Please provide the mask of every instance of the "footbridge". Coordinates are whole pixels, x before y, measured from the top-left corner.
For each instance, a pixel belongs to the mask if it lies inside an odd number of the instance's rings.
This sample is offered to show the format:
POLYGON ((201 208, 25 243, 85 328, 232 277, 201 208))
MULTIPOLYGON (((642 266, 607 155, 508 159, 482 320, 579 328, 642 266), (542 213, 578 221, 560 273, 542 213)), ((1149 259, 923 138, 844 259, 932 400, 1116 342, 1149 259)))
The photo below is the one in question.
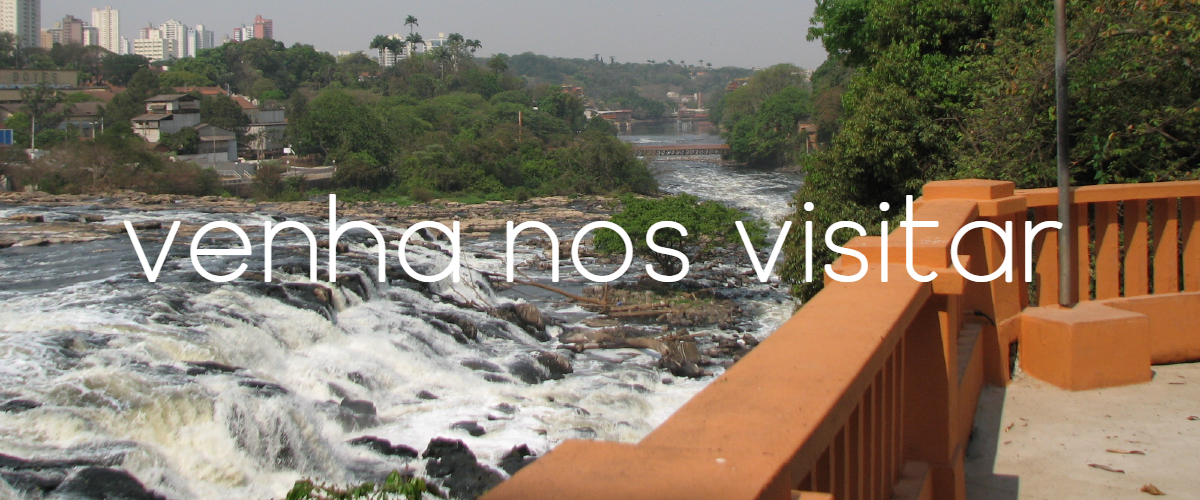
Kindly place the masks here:
POLYGON ((634 145, 633 149, 638 156, 648 157, 651 156, 685 156, 708 155, 719 155, 723 154, 729 150, 728 144, 690 144, 688 145, 634 145))

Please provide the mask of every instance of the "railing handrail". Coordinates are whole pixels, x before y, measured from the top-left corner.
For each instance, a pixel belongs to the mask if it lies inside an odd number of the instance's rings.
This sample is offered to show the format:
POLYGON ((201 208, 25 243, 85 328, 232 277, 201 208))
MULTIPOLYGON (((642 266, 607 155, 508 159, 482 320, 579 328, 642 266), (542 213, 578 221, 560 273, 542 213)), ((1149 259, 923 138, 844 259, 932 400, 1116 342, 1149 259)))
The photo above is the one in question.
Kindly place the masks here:
MULTIPOLYGON (((835 284, 825 289, 771 336, 692 399, 636 445, 623 445, 627 457, 679 454, 675 467, 685 468, 705 457, 717 468, 702 477, 663 470, 670 463, 651 466, 632 460, 610 461, 596 470, 594 461, 581 469, 577 460, 539 460, 486 495, 486 500, 561 498, 660 498, 645 491, 648 483, 679 498, 742 500, 777 497, 790 491, 810 472, 852 415, 870 386, 895 352, 905 332, 933 293, 931 285, 907 279, 894 279, 887 283, 835 284), (861 311, 868 303, 874 314, 863 316, 861 311)), ((612 443, 576 443, 567 453, 600 457, 611 451, 612 443)), ((901 450, 896 449, 894 469, 898 470, 901 450)))
MULTIPOLYGON (((1096 203, 1188 197, 1200 197, 1200 181, 1175 181, 1171 182, 1132 184, 1113 184, 1084 186, 1072 188, 1072 203, 1096 203)), ((1020 189, 1015 191, 1015 195, 1026 198, 1028 208, 1038 207, 1057 206, 1057 188, 1041 188, 1039 189, 1020 189)))

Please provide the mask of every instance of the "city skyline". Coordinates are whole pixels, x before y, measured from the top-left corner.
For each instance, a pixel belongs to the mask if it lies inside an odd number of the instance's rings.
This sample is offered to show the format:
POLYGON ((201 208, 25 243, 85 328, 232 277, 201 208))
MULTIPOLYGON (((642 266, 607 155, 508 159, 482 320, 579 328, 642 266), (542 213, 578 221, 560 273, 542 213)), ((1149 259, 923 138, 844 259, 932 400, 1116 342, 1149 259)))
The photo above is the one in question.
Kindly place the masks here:
POLYGON ((415 15, 421 23, 417 29, 427 37, 454 32, 483 41, 481 57, 497 53, 518 54, 526 51, 553 56, 586 58, 615 56, 617 62, 682 61, 698 64, 701 59, 719 66, 761 67, 785 61, 812 69, 825 60, 825 52, 819 43, 804 40, 815 0, 792 3, 769 0, 750 5, 711 1, 638 3, 622 0, 602 4, 540 0, 479 4, 457 1, 401 7, 381 0, 363 0, 333 8, 304 0, 290 2, 214 0, 203 4, 138 0, 42 0, 42 30, 68 14, 87 19, 93 9, 110 5, 121 12, 121 36, 136 40, 138 28, 174 19, 190 26, 201 24, 214 32, 218 41, 243 25, 252 27, 256 14, 275 21, 274 37, 288 45, 305 42, 330 53, 362 51, 370 55, 369 44, 374 35, 409 32, 403 24, 405 15, 415 15))

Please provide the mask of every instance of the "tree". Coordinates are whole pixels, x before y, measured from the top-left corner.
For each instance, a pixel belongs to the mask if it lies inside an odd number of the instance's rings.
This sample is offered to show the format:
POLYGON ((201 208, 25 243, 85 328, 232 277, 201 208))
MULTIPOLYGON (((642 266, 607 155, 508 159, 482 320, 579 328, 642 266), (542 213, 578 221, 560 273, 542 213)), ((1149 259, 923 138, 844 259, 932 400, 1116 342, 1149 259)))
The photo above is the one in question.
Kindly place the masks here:
POLYGON ((496 54, 488 60, 487 67, 494 72, 498 74, 503 74, 508 71, 509 63, 509 57, 504 54, 496 54))
POLYGON ((410 35, 414 34, 413 33, 413 29, 419 26, 418 20, 415 16, 407 15, 403 25, 410 26, 410 35))
POLYGON ((202 87, 215 85, 213 81, 204 75, 184 70, 177 70, 174 69, 161 75, 160 81, 163 86, 174 87, 202 87))
POLYGON ((371 191, 377 191, 390 185, 395 179, 394 171, 386 165, 382 165, 369 155, 364 153, 358 153, 350 155, 338 165, 332 180, 338 187, 354 187, 371 191))
POLYGON ((419 46, 424 47, 424 40, 419 33, 411 33, 405 40, 409 47, 410 59, 416 54, 416 48, 419 46))
POLYGON ((121 55, 110 53, 101 58, 101 74, 105 81, 116 86, 126 86, 137 72, 144 68, 148 68, 149 60, 142 56, 134 54, 121 55))
MULTIPOLYGON (((753 244, 757 247, 765 242, 767 224, 760 219, 751 218, 748 214, 713 201, 701 201, 693 195, 679 194, 656 199, 628 196, 622 197, 622 209, 611 217, 611 221, 621 227, 630 237, 635 255, 654 262, 658 273, 665 275, 677 274, 681 269, 681 262, 674 257, 651 251, 645 237, 650 227, 661 221, 673 221, 685 226, 688 234, 684 236, 674 229, 661 229, 655 235, 654 240, 658 245, 680 251, 693 263, 709 258, 714 250, 741 247, 741 237, 736 226, 736 221, 742 221, 753 244)), ((601 229, 596 232, 594 242, 597 251, 610 254, 624 252, 624 242, 615 231, 601 229)))
POLYGON ((230 97, 223 95, 205 96, 200 103, 201 120, 210 125, 234 132, 238 137, 238 143, 243 142, 247 127, 250 123, 250 119, 243 111, 240 105, 230 97))
POLYGON ((808 91, 797 87, 788 87, 764 99, 755 114, 741 116, 738 121, 728 124, 722 131, 730 147, 730 156, 749 165, 775 167, 788 165, 798 160, 805 152, 803 144, 808 140, 806 132, 801 132, 799 125, 811 115, 811 100, 808 91))
POLYGON ((22 104, 20 108, 21 112, 31 117, 31 124, 39 135, 43 131, 56 129, 69 114, 69 110, 60 106, 63 100, 63 96, 43 82, 35 86, 29 86, 21 88, 20 92, 22 104))
POLYGON ((386 51, 390 51, 392 54, 399 55, 403 53, 404 41, 384 35, 377 35, 372 41, 369 48, 376 49, 379 53, 379 59, 382 63, 386 51))
POLYGON ((586 119, 584 115, 585 105, 581 98, 573 94, 552 91, 539 101, 539 109, 566 122, 572 130, 582 130, 586 119))
POLYGON ((190 127, 186 127, 175 133, 164 133, 160 139, 159 144, 163 146, 168 150, 181 155, 197 154, 200 141, 200 137, 198 131, 194 128, 190 127))

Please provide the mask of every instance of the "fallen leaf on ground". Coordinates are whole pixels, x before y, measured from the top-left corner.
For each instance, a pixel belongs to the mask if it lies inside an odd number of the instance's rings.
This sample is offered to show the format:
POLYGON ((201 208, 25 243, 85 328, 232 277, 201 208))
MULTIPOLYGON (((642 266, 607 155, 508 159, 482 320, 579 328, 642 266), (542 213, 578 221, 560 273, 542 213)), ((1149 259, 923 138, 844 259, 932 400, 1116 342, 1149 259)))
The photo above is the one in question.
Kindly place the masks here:
POLYGON ((1169 385, 1185 385, 1185 382, 1169 382, 1169 385))
POLYGON ((1005 432, 1007 432, 1013 428, 1015 424, 1015 421, 1014 423, 1010 423, 1006 428, 1005 426, 1005 432))
POLYGON ((1187 419, 1191 421, 1200 420, 1200 417, 1196 416, 1189 416, 1187 419))
POLYGON ((1160 490, 1152 484, 1147 484, 1142 487, 1140 491, 1153 495, 1165 495, 1165 493, 1160 490))
POLYGON ((1089 467, 1100 469, 1105 471, 1124 474, 1125 470, 1117 469, 1105 465, 1092 463, 1093 464, 1089 464, 1088 463, 1089 467))
POLYGON ((1112 453, 1134 455, 1145 455, 1144 451, 1136 450, 1131 450, 1111 449, 1107 449, 1106 452, 1112 453))

